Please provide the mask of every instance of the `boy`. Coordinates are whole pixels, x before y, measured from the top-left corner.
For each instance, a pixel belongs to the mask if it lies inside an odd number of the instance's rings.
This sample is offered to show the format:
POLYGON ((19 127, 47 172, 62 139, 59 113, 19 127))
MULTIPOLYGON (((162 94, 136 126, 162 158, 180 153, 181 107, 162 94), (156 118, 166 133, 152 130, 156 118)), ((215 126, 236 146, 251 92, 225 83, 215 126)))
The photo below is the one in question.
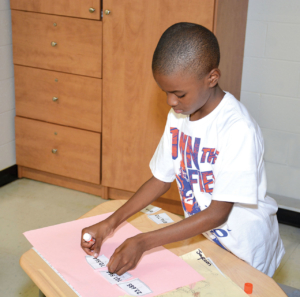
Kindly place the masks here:
POLYGON ((87 254, 97 257, 104 239, 129 217, 148 205, 166 192, 170 187, 172 181, 176 178, 186 218, 180 222, 159 230, 137 235, 128 239, 116 249, 108 264, 109 271, 120 275, 135 267, 144 252, 158 246, 186 239, 202 233, 207 237, 264 273, 272 276, 279 264, 284 253, 284 248, 279 235, 276 213, 277 205, 275 201, 266 195, 266 180, 263 159, 263 141, 260 129, 242 104, 230 94, 222 91, 218 84, 221 73, 218 68, 220 57, 218 42, 213 34, 203 26, 187 23, 178 23, 167 29, 162 36, 154 53, 152 67, 154 78, 161 89, 166 92, 168 104, 172 107, 169 113, 164 134, 150 163, 153 177, 144 184, 131 199, 106 220, 84 229, 81 234, 88 233, 95 239, 95 243, 86 243, 82 238, 81 245, 87 254))

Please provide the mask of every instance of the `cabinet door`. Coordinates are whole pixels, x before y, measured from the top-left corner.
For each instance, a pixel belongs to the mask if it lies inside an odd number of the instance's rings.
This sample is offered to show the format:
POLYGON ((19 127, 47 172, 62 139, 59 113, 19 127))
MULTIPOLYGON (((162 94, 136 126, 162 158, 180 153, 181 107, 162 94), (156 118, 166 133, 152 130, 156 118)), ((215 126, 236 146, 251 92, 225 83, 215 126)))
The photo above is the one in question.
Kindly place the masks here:
MULTIPOLYGON (((107 16, 104 12, 103 23, 103 146, 103 154, 102 179, 103 185, 134 192, 151 176, 149 163, 163 133, 168 113, 170 109, 166 102, 166 96, 157 86, 152 76, 151 66, 153 53, 161 35, 171 25, 178 22, 191 22, 203 25, 209 29, 213 30, 214 0, 191 0, 187 1, 177 0, 164 1, 160 0, 121 0, 103 0, 103 10, 111 11, 107 16)), ((172 190, 163 197, 171 199, 178 199, 177 189, 173 186, 172 190)))

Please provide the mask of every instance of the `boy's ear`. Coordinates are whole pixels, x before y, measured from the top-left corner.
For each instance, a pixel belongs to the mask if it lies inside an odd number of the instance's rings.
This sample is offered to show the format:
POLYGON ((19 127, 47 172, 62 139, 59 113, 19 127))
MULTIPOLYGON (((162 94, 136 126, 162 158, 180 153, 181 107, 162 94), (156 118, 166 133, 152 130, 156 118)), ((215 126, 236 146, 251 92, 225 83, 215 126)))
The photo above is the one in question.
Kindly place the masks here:
POLYGON ((212 70, 211 71, 208 76, 209 82, 209 87, 211 88, 215 87, 218 83, 219 80, 221 76, 221 71, 217 68, 216 68, 212 70))

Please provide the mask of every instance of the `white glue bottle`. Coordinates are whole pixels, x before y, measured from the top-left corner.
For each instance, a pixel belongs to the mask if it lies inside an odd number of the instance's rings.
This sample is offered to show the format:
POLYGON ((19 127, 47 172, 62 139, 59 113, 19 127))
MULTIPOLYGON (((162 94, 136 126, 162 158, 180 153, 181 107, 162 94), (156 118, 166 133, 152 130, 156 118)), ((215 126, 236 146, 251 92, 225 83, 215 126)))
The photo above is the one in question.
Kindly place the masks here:
POLYGON ((85 233, 83 236, 83 240, 87 242, 91 242, 94 241, 94 240, 90 234, 89 233, 85 233))

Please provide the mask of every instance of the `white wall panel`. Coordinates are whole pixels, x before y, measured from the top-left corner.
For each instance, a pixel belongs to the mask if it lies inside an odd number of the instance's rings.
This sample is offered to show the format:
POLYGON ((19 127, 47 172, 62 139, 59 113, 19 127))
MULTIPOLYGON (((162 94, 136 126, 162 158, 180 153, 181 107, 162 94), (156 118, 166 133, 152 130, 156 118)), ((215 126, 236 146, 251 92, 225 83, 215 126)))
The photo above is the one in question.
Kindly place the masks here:
POLYGON ((279 22, 294 23, 300 23, 300 17, 299 19, 300 11, 300 5, 299 0, 249 0, 248 16, 250 20, 258 20, 272 22, 276 22, 281 23, 279 22))
POLYGON ((11 12, 9 5, 10 4, 9 0, 0 0, 0 171, 15 164, 16 163, 15 150, 15 142, 14 119, 15 111, 14 88, 14 78, 12 48, 11 12))
MULTIPOLYGON (((290 144, 288 148, 288 156, 287 161, 288 161, 287 165, 291 167, 295 167, 300 169, 300 135, 294 135, 294 136, 291 140, 290 144)), ((300 182, 300 176, 299 178, 299 184, 300 182)))
POLYGON ((0 169, 4 169, 13 165, 16 164, 15 144, 15 141, 13 141, 0 146, 0 169))
POLYGON ((260 125, 260 99, 261 101, 260 95, 259 93, 255 93, 243 91, 241 93, 241 101, 258 124, 260 125))
POLYGON ((5 10, 9 10, 10 8, 10 1, 8 0, 0 0, 0 11, 5 10))
MULTIPOLYGON (((0 46, 12 44, 12 35, 11 18, 11 14, 6 11, 1 11, 0 9, 0 46)), ((0 0, 1 1, 3 0, 0 0)))
POLYGON ((283 196, 299 199, 300 187, 299 177, 300 175, 300 169, 288 166, 273 163, 269 162, 265 162, 267 173, 268 192, 283 196))
POLYGON ((273 130, 267 129, 261 128, 263 134, 265 147, 265 153, 264 158, 266 162, 271 162, 284 165, 287 165, 288 160, 289 148, 293 140, 294 136, 298 136, 297 135, 289 133, 283 132, 277 130, 273 130))
MULTIPOLYGON (((242 83, 241 101, 248 109, 260 126, 264 135, 266 168, 268 184, 268 192, 284 197, 291 197, 300 200, 300 100, 300 0, 249 0, 242 83)), ((280 203, 284 203, 283 197, 280 203)))
POLYGON ((296 63, 288 61, 274 60, 262 58, 245 57, 244 59, 242 85, 242 90, 244 91, 267 94, 280 95, 291 97, 297 97, 299 92, 298 87, 300 76, 300 63, 296 63))
POLYGON ((0 128, 1 126, 0 133, 0 145, 13 141, 15 138, 14 128, 14 124, 15 110, 11 110, 0 114, 0 128))
POLYGON ((2 80, 13 77, 13 60, 12 49, 12 45, 3 45, 5 46, 0 46, 0 80, 2 80))
POLYGON ((260 108, 261 116, 260 121, 261 127, 272 129, 276 129, 280 131, 283 131, 296 133, 300 133, 300 100, 297 98, 290 98, 279 96, 261 94, 261 103, 260 108))
POLYGON ((245 42, 244 56, 249 57, 264 57, 266 39, 267 31, 267 25, 265 22, 259 21, 254 21, 248 20, 247 23, 246 32, 247 38, 245 42))
POLYGON ((300 62, 300 24, 278 23, 268 23, 268 29, 266 43, 266 48, 265 55, 267 58, 287 60, 291 61, 300 62))
POLYGON ((0 80, 0 114, 10 110, 13 110, 15 107, 15 102, 14 83, 14 78, 7 78, 9 79, 0 80))

